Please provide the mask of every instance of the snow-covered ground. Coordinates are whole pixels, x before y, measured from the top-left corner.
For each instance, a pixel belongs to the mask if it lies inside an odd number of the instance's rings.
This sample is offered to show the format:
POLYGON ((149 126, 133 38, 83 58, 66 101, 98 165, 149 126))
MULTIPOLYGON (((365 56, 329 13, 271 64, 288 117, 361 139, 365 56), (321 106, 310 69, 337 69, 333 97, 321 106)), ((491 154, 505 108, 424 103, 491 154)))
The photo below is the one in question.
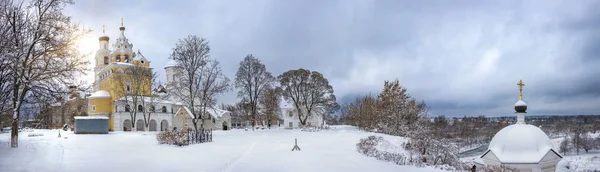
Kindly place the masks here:
MULTIPOLYGON (((107 135, 76 135, 71 132, 61 132, 62 138, 58 138, 58 130, 38 130, 31 132, 21 132, 20 137, 20 147, 16 149, 9 148, 10 134, 0 134, 0 168, 2 172, 23 171, 85 171, 89 172, 98 171, 235 171, 368 171, 440 171, 432 168, 421 168, 410 166, 401 166, 367 157, 357 152, 356 145, 360 139, 372 135, 381 135, 357 130, 352 127, 344 126, 338 126, 335 130, 315 132, 305 132, 297 130, 286 130, 280 129, 253 131, 236 130, 230 131, 214 131, 214 142, 181 147, 158 144, 155 137, 156 132, 112 132, 107 135), (296 137, 301 151, 291 151, 296 137), (40 133, 44 136, 32 137, 26 137, 31 133, 40 133)), ((383 135, 386 139, 393 139, 393 136, 383 135)), ((401 149, 390 145, 388 149, 401 149)), ((399 142, 403 138, 395 137, 399 142)))

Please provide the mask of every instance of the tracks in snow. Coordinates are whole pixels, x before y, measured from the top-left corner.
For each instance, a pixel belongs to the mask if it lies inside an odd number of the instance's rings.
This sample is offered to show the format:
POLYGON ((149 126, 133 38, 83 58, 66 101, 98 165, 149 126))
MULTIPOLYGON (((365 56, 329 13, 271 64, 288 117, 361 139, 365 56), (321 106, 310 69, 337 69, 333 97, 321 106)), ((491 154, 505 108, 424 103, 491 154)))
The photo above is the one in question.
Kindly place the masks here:
POLYGON ((229 161, 221 170, 223 172, 228 172, 235 168, 235 167, 239 162, 242 159, 252 152, 255 146, 256 145, 264 140, 268 137, 268 133, 264 133, 266 134, 262 134, 262 136, 257 139, 253 140, 250 146, 239 156, 229 161))

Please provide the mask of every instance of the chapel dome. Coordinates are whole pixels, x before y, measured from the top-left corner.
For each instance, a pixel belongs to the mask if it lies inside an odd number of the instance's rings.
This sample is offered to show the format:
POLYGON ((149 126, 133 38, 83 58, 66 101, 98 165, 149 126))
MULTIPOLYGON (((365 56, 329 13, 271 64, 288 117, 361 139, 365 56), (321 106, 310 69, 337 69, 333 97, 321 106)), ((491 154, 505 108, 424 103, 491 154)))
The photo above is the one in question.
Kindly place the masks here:
POLYGON ((518 113, 526 113, 527 107, 526 103, 524 101, 520 100, 516 102, 515 105, 515 111, 518 113))
POLYGON ((90 98, 89 96, 90 99, 101 98, 109 98, 111 97, 109 92, 104 90, 100 90, 98 91, 97 91, 91 94, 90 98))
POLYGON ((166 64, 165 69, 167 67, 171 67, 178 66, 177 62, 175 60, 171 60, 166 64))
POLYGON ((542 159, 544 155, 553 148, 552 142, 546 134, 539 128, 535 126, 527 124, 513 124, 501 129, 492 139, 489 145, 489 150, 493 152, 501 162, 509 162, 513 161, 522 162, 527 161, 536 162, 542 159))

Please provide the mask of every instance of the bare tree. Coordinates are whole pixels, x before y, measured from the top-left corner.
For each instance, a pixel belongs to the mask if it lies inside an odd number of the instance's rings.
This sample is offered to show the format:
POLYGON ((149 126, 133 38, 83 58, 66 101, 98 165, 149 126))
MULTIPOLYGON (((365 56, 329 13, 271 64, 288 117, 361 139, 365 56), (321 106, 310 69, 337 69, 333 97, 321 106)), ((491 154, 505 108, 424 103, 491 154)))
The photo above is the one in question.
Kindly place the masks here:
POLYGON ((215 105, 217 96, 229 90, 230 89, 229 80, 222 72, 218 61, 210 59, 210 48, 206 39, 195 36, 189 36, 183 39, 180 39, 173 49, 171 56, 178 64, 178 70, 176 74, 181 77, 170 85, 172 94, 183 102, 185 106, 189 107, 193 116, 192 122, 196 131, 199 129, 198 123, 208 115, 207 108, 211 108, 215 105))
MULTIPOLYGON (((151 115, 156 112, 156 108, 163 100, 158 94, 153 91, 149 91, 151 92, 146 96, 145 96, 141 99, 142 111, 142 116, 144 121, 145 131, 149 131, 149 124, 151 120, 151 115)), ((149 80, 145 80, 142 82, 137 83, 139 84, 143 84, 146 88, 150 87, 154 87, 155 88, 159 86, 159 82, 156 82, 157 75, 155 72, 151 72, 149 76, 150 78, 149 80)), ((146 73, 146 77, 148 77, 148 72, 144 72, 146 73)))
POLYGON ((132 131, 137 131, 136 125, 138 113, 144 116, 144 121, 150 118, 146 118, 145 110, 145 97, 151 95, 151 87, 153 79, 156 78, 154 73, 152 73, 151 69, 146 67, 140 66, 128 66, 128 67, 116 70, 120 72, 113 73, 117 89, 115 89, 118 95, 122 95, 122 97, 118 100, 120 105, 125 107, 125 111, 129 113, 131 121, 132 131))
POLYGON ((311 71, 304 69, 298 69, 296 70, 291 70, 283 73, 282 75, 278 76, 284 99, 293 104, 297 113, 299 120, 302 125, 306 125, 306 122, 309 116, 316 115, 321 115, 326 113, 329 107, 334 107, 333 104, 337 104, 333 88, 322 74, 316 71, 311 71))
POLYGON ((270 88, 275 79, 270 72, 267 71, 265 65, 261 63, 259 59, 255 57, 251 54, 248 54, 240 63, 239 69, 236 74, 235 82, 235 86, 238 90, 238 97, 245 98, 248 102, 250 106, 250 110, 252 119, 252 123, 253 129, 256 124, 257 117, 258 113, 258 108, 259 100, 261 96, 266 89, 270 88))
POLYGON ((280 120, 279 116, 280 116, 282 112, 280 107, 279 107, 281 100, 281 90, 277 88, 266 88, 263 93, 259 100, 260 108, 263 116, 264 116, 268 126, 270 128, 274 121, 280 120))
POLYGON ((62 13, 63 7, 73 2, 69 0, 35 0, 27 4, 10 0, 5 0, 1 2, 0 20, 2 36, 1 40, 3 64, 9 66, 10 78, 5 86, 11 88, 10 103, 13 116, 11 142, 11 147, 18 147, 18 129, 21 107, 28 96, 49 97, 61 91, 60 86, 73 84, 73 76, 84 72, 86 62, 75 46, 76 41, 89 32, 84 31, 77 25, 72 23, 70 18, 62 13))

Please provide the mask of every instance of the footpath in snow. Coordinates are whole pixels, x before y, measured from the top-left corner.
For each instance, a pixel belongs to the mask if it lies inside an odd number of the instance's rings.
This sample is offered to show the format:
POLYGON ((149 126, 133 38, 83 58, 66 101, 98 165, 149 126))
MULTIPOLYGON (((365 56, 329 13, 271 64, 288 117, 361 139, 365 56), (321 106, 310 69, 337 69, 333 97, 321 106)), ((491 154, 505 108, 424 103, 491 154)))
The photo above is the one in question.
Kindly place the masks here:
MULTIPOLYGON (((270 130, 246 131, 242 130, 222 131, 214 131, 214 142, 181 147, 166 145, 160 145, 156 140, 156 132, 112 132, 106 135, 76 135, 71 132, 61 131, 62 138, 58 138, 58 130, 38 130, 20 133, 20 147, 16 149, 9 148, 10 134, 0 134, 0 169, 7 172, 18 171, 39 171, 48 172, 52 171, 71 172, 84 171, 88 172, 103 171, 174 171, 182 172, 189 171, 258 171, 262 172, 269 171, 283 172, 288 171, 386 171, 409 171, 413 172, 430 171, 440 171, 432 168, 421 168, 410 166, 401 166, 367 157, 356 151, 356 144, 360 139, 372 135, 381 135, 357 130, 352 127, 342 126, 334 130, 315 132, 306 132, 295 130, 274 129, 270 130), (296 137, 302 151, 291 151, 296 137), (26 137, 31 133, 44 134, 37 137, 26 137)), ((383 135, 386 139, 394 136, 383 135)))

